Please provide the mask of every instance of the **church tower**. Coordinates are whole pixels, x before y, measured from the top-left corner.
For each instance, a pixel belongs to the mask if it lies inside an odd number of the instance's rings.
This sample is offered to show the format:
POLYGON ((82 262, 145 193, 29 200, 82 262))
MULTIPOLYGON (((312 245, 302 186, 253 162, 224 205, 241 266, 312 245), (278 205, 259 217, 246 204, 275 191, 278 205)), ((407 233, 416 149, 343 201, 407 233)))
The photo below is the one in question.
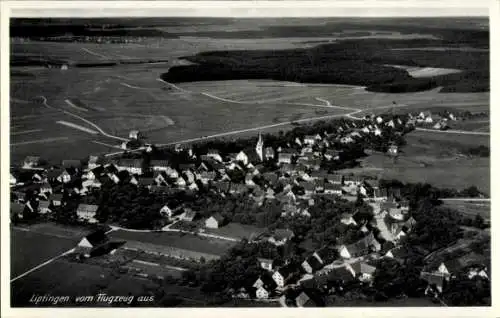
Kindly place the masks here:
POLYGON ((263 155, 264 147, 264 143, 260 131, 259 133, 259 137, 256 146, 256 152, 259 157, 262 162, 264 157, 263 155))

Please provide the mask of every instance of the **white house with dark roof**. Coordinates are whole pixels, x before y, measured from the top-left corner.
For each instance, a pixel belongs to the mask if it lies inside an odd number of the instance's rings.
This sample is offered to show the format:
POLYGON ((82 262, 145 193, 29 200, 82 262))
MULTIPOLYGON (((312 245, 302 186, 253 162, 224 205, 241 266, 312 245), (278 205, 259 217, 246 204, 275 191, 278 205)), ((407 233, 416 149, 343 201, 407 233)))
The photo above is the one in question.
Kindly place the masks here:
POLYGON ((143 163, 144 161, 141 159, 120 159, 116 164, 116 168, 120 171, 127 171, 131 174, 143 175, 143 163))
POLYGON ((209 228, 216 229, 224 225, 224 221, 225 221, 224 217, 221 214, 217 213, 213 215, 205 221, 205 227, 209 228))

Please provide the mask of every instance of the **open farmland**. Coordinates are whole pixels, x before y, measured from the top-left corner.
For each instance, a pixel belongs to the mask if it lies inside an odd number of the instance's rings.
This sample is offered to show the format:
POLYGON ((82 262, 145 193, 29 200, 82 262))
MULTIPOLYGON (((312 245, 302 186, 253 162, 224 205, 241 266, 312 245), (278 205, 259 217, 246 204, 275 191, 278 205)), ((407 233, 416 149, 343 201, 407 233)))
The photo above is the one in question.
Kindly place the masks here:
POLYGON ((252 106, 223 101, 198 93, 175 90, 168 85, 157 80, 159 75, 166 69, 160 66, 129 66, 110 68, 71 68, 66 71, 55 69, 30 70, 35 76, 28 86, 22 77, 12 76, 11 83, 11 160, 18 161, 29 155, 40 155, 46 159, 56 161, 66 158, 68 153, 77 158, 85 158, 88 154, 115 151, 131 129, 138 129, 146 133, 150 142, 162 144, 224 132, 277 124, 307 118, 343 114, 345 110, 290 105, 274 101, 252 106), (55 150, 61 148, 68 151, 63 152, 55 150), (104 136, 102 132, 113 136, 104 136), (46 105, 42 102, 46 99, 46 105))
POLYGON ((162 254, 172 254, 173 257, 182 257, 183 252, 186 257, 193 258, 203 257, 206 259, 216 259, 222 255, 237 243, 236 242, 219 239, 202 237, 190 234, 184 234, 176 232, 130 232, 120 230, 109 233, 111 238, 117 240, 122 240, 126 241, 124 248, 143 250, 147 252, 153 252, 162 254))
POLYGON ((453 210, 457 211, 467 217, 471 217, 473 218, 477 215, 479 215, 485 219, 489 221, 491 214, 491 205, 489 201, 479 201, 481 202, 473 201, 451 200, 446 200, 443 205, 453 210))
POLYGON ((363 159, 361 163, 362 168, 348 169, 349 172, 378 176, 387 179, 397 179, 403 182, 421 183, 429 183, 436 187, 462 189, 472 186, 477 186, 479 190, 490 194, 490 158, 470 157, 463 155, 467 149, 481 145, 489 147, 490 140, 489 136, 457 134, 453 134, 453 139, 447 134, 437 132, 415 131, 406 136, 407 145, 403 147, 402 151, 396 160, 383 154, 374 154, 363 159))
POLYGON ((77 237, 47 234, 36 231, 30 231, 29 228, 17 228, 15 227, 11 229, 11 277, 13 278, 54 257, 63 253, 76 246, 81 237, 77 237))

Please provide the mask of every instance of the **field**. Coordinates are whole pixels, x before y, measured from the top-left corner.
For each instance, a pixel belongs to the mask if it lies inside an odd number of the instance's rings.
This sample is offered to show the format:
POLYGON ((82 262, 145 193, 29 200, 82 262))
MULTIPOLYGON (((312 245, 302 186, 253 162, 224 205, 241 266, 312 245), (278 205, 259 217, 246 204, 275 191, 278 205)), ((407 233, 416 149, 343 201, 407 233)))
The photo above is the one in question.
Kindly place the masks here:
POLYGON ((443 205, 444 206, 457 211, 467 217, 474 218, 477 214, 481 215, 484 219, 489 220, 491 215, 491 206, 490 202, 481 202, 459 201, 445 201, 443 205))
POLYGON ((481 145, 488 146, 490 141, 489 136, 453 134, 453 138, 448 134, 420 131, 415 131, 407 135, 407 145, 402 148, 402 152, 395 161, 384 154, 374 154, 363 159, 361 163, 362 168, 349 169, 345 172, 350 172, 376 176, 388 179, 397 179, 404 182, 427 182, 436 187, 462 189, 472 186, 477 186, 481 191, 490 194, 490 158, 468 157, 463 154, 467 149, 481 145))
POLYGON ((174 232, 153 232, 149 233, 133 232, 128 232, 120 230, 109 233, 110 237, 117 240, 123 240, 127 241, 126 246, 144 246, 141 249, 145 251, 162 253, 162 251, 166 252, 170 248, 174 248, 192 251, 194 253, 206 254, 215 256, 222 255, 235 244, 235 242, 212 238, 200 237, 190 234, 182 234, 174 232))
MULTIPOLYGON (((92 258, 84 262, 77 262, 71 254, 57 259, 18 279, 11 283, 11 300, 12 306, 76 306, 75 297, 89 295, 94 296, 101 292, 110 295, 130 295, 139 296, 158 291, 159 287, 158 283, 152 281, 151 277, 170 275, 175 278, 181 278, 181 271, 165 263, 165 258, 159 261, 155 259, 155 255, 149 256, 144 253, 120 249, 115 254, 92 258), (33 295, 70 296, 69 302, 37 304, 29 301, 33 295), (158 261, 162 265, 154 266, 150 265, 152 261, 158 261), (150 277, 137 277, 146 274, 150 277)), ((12 278, 76 246, 81 237, 87 233, 86 229, 62 226, 49 223, 40 223, 21 229, 17 227, 11 229, 12 254, 11 256, 12 278)), ((193 306, 203 304, 206 300, 197 289, 173 284, 163 283, 163 288, 168 295, 179 297, 185 306, 193 306)), ((90 302, 85 306, 110 306, 106 303, 90 302)), ((154 303, 142 304, 144 306, 156 306, 161 299, 155 299, 154 303)))
POLYGON ((35 226, 33 229, 27 228, 21 228, 15 227, 11 228, 11 277, 13 278, 42 263, 76 246, 76 245, 83 235, 79 236, 72 232, 71 233, 48 229, 49 225, 43 229, 39 226, 35 226))

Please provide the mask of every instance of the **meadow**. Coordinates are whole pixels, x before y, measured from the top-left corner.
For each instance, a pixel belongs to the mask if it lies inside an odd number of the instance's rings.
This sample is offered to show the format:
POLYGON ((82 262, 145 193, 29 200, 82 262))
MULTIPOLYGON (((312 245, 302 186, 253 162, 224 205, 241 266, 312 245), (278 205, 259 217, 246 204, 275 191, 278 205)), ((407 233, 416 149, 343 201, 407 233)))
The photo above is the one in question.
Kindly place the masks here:
POLYGON ((347 172, 376 176, 386 179, 396 179, 404 182, 419 183, 428 183, 439 188, 452 188, 461 190, 471 186, 476 186, 486 194, 490 194, 490 158, 472 157, 464 155, 467 149, 481 145, 489 146, 490 141, 489 136, 453 134, 453 138, 448 134, 442 134, 434 132, 414 131, 406 136, 407 143, 396 160, 383 154, 374 154, 365 158, 361 162, 361 168, 348 169, 347 172))

